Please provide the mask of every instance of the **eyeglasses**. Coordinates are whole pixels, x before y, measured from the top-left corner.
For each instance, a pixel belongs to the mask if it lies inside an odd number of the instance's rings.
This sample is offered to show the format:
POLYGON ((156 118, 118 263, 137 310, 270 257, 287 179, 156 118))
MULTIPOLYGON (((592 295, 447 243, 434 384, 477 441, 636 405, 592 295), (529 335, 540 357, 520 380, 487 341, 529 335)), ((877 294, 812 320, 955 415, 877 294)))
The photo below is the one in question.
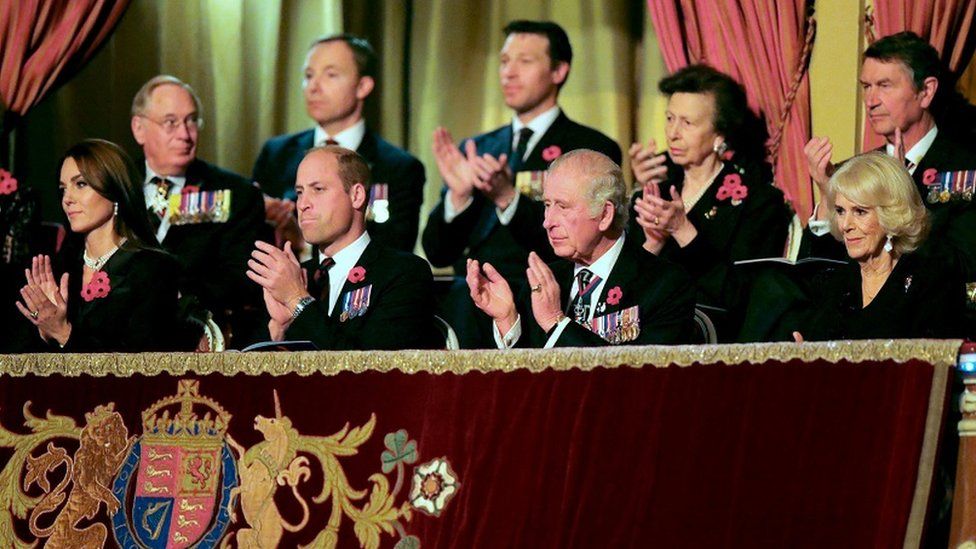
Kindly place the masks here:
POLYGON ((187 131, 195 131, 201 129, 204 124, 203 119, 194 114, 188 116, 182 120, 172 117, 167 117, 160 121, 155 120, 149 116, 143 115, 136 115, 150 121, 158 125, 163 129, 165 133, 169 134, 173 133, 182 126, 186 127, 187 131))

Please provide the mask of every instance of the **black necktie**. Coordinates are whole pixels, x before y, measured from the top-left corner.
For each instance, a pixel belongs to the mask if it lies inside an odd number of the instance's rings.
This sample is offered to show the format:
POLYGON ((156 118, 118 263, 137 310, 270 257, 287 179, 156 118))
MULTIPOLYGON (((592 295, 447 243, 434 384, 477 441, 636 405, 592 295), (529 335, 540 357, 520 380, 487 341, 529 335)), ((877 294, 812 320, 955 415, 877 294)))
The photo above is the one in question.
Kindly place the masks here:
POLYGON ((587 269, 582 269, 576 274, 577 290, 577 294, 571 304, 568 312, 577 323, 586 325, 589 315, 590 303, 593 290, 599 282, 600 278, 593 275, 593 273, 587 269))
POLYGON ((523 127, 518 134, 518 139, 515 152, 513 156, 511 164, 513 172, 517 172, 521 167, 528 147, 528 143, 534 131, 527 127, 523 127))
POLYGON ((334 259, 330 257, 326 257, 318 266, 313 276, 313 282, 314 286, 318 291, 320 301, 328 308, 330 303, 330 293, 329 270, 335 263, 334 259))

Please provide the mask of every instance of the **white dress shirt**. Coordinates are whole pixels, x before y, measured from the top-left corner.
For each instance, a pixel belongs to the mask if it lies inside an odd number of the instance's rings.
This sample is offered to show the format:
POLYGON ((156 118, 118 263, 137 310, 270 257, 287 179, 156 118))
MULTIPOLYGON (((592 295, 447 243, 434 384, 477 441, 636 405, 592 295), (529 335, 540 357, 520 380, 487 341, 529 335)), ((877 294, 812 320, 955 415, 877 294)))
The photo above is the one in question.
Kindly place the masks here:
MULTIPOLYGON (((330 290, 328 309, 330 317, 339 298, 343 286, 352 268, 355 267, 363 252, 370 242, 370 237, 366 231, 356 240, 335 254, 332 258, 335 262, 328 271, 330 290)), ((328 257, 322 254, 321 262, 328 257)))
POLYGON ((353 125, 341 131, 334 136, 330 136, 324 129, 319 126, 314 127, 314 134, 313 143, 315 147, 325 146, 327 140, 331 138, 337 142, 339 146, 355 151, 359 148, 365 135, 366 128, 364 119, 361 119, 353 125))

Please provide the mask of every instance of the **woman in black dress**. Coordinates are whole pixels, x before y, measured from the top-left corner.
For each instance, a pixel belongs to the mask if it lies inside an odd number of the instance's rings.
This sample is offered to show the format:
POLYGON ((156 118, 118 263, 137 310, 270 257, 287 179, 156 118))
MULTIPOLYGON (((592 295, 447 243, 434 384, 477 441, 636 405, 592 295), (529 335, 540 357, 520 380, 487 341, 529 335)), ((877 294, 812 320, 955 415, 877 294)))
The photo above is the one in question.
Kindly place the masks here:
POLYGON ((923 255, 915 251, 926 237, 930 226, 929 214, 911 178, 900 161, 880 152, 872 152, 851 159, 838 168, 830 179, 827 198, 833 206, 830 216, 831 232, 844 243, 849 259, 849 264, 821 274, 813 289, 808 318, 794 335, 795 340, 821 340, 886 338, 939 338, 962 337, 964 333, 965 288, 961 275, 936 255, 923 255))
POLYGON ((22 302, 16 303, 20 312, 36 326, 41 339, 53 348, 68 351, 124 352, 174 350, 179 348, 181 324, 177 319, 178 280, 179 268, 176 260, 158 248, 146 210, 142 190, 135 187, 135 169, 127 155, 116 145, 107 141, 93 139, 80 142, 67 151, 61 163, 60 180, 61 204, 73 232, 84 236, 83 252, 64 258, 66 271, 56 280, 51 259, 44 255, 33 257, 31 268, 26 271, 27 284, 21 289, 22 302))
POLYGON ((634 197, 628 236, 648 250, 685 266, 698 281, 698 303, 720 307, 729 306, 728 273, 737 260, 783 256, 790 216, 783 193, 771 184, 771 170, 765 159, 765 131, 761 122, 749 109, 743 88, 729 76, 705 65, 693 65, 680 70, 660 82, 659 89, 669 97, 666 115, 667 154, 658 153, 653 139, 646 147, 635 143, 629 151, 636 181, 641 187, 634 197))

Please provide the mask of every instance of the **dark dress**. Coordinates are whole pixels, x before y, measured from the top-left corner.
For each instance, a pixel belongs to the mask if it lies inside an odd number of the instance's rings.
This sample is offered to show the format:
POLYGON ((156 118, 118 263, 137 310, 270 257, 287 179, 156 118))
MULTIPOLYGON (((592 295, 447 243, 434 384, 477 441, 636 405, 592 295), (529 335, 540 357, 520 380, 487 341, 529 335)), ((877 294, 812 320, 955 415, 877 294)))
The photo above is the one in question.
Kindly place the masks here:
POLYGON ((807 317, 798 328, 805 340, 886 339, 899 338, 955 338, 965 336, 964 312, 965 304, 964 285, 956 270, 941 260, 916 254, 905 254, 899 260, 877 295, 866 307, 862 307, 860 267, 854 262, 820 273, 812 290, 811 300, 807 305, 807 317))
MULTIPOLYGON (((63 352, 131 352, 188 350, 186 334, 177 314, 178 288, 180 269, 176 259, 159 251, 119 249, 103 267, 102 271, 108 276, 110 289, 106 295, 86 301, 82 294, 83 261, 80 254, 71 256, 68 303, 68 319, 73 327, 63 352)), ((54 342, 50 346, 54 351, 60 347, 54 342)))
MULTIPOLYGON (((698 236, 683 248, 672 238, 668 239, 659 255, 685 267, 696 280, 698 292, 697 300, 699 304, 724 308, 730 307, 729 272, 734 261, 770 257, 782 257, 784 250, 790 218, 790 213, 782 192, 771 184, 761 175, 765 170, 750 169, 739 172, 733 163, 728 161, 710 186, 687 214, 688 219, 697 228, 698 236), (737 204, 731 197, 719 199, 719 191, 727 177, 736 173, 748 194, 737 204)), ((637 215, 633 205, 644 193, 641 189, 632 198, 628 234, 628 238, 641 247, 646 239, 643 229, 636 221, 637 215)), ((680 194, 683 185, 684 172, 679 166, 668 163, 668 180, 660 185, 662 196, 668 196, 672 184, 680 194)))

